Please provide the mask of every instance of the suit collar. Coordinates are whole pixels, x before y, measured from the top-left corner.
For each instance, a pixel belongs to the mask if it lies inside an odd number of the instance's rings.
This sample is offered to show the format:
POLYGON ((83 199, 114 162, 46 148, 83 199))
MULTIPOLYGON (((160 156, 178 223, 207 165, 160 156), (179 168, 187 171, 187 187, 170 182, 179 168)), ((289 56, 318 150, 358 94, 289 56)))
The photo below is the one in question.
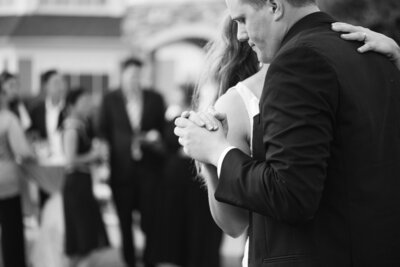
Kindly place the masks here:
MULTIPOLYGON (((116 107, 116 108, 120 109, 120 114, 123 114, 124 119, 128 125, 131 125, 126 107, 126 99, 121 89, 118 89, 116 93, 119 99, 120 103, 116 107)), ((149 111, 149 101, 149 94, 147 90, 142 90, 142 95, 143 99, 141 119, 140 125, 143 127, 143 123, 145 123, 145 119, 144 117, 149 111)), ((131 126, 130 129, 132 129, 131 126)))
POLYGON ((283 39, 281 46, 282 47, 290 40, 295 36, 300 33, 311 28, 313 28, 321 25, 321 23, 327 23, 331 24, 335 21, 332 17, 327 14, 323 12, 316 12, 308 15, 302 18, 292 26, 288 32, 283 39))
MULTIPOLYGON (((121 99, 125 102, 127 101, 127 100, 124 93, 123 92, 121 88, 120 87, 117 91, 117 93, 121 99)), ((143 89, 141 91, 141 96, 143 100, 144 102, 147 96, 148 96, 147 94, 147 90, 143 89)))

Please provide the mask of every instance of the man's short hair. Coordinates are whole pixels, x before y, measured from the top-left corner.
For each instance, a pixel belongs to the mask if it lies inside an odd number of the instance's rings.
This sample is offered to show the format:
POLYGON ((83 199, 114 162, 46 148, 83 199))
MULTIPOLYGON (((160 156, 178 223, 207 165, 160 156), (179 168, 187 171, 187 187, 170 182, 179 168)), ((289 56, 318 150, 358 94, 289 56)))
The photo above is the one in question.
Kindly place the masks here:
MULTIPOLYGON (((287 2, 293 6, 298 7, 307 6, 305 5, 314 4, 316 3, 316 0, 286 0, 287 2)), ((268 0, 242 0, 249 3, 252 5, 253 5, 258 8, 264 6, 268 0)))
POLYGON ((3 71, 0 75, 0 93, 4 92, 3 91, 4 84, 9 80, 15 78, 16 78, 16 76, 7 71, 3 71))
POLYGON ((131 66, 141 67, 143 64, 142 60, 138 58, 134 57, 131 57, 125 60, 121 63, 121 70, 125 70, 127 68, 131 66))
POLYGON ((298 7, 300 7, 312 4, 316 4, 316 0, 286 0, 287 2, 293 6, 298 7))
POLYGON ((45 72, 41 74, 40 80, 42 88, 45 84, 49 83, 48 82, 53 76, 58 74, 58 71, 55 69, 50 69, 52 70, 45 71, 45 72))
POLYGON ((3 71, 0 75, 0 82, 1 84, 7 82, 8 80, 17 78, 16 75, 9 72, 5 70, 6 71, 3 71))

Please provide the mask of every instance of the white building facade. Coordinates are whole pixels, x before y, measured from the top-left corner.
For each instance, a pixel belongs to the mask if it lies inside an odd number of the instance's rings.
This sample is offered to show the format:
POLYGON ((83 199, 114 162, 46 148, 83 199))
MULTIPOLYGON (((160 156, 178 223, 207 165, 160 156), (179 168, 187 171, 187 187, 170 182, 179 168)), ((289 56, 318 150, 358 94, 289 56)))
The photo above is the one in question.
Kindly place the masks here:
POLYGON ((171 102, 169 92, 185 82, 196 82, 197 75, 201 68, 204 56, 203 45, 218 33, 218 25, 226 8, 224 0, 0 0, 0 71, 5 69, 19 74, 22 93, 28 95, 36 95, 40 93, 39 77, 42 72, 55 68, 65 74, 70 87, 81 86, 89 87, 94 92, 100 92, 118 86, 119 65, 122 60, 132 54, 140 57, 146 62, 143 82, 146 86, 155 88, 163 93, 167 102, 171 102))
POLYGON ((39 77, 42 72, 51 69, 57 69, 65 75, 70 87, 79 86, 89 87, 93 92, 102 91, 116 83, 120 61, 130 53, 130 46, 122 41, 120 27, 125 8, 124 2, 117 0, 0 0, 0 70, 6 70, 19 74, 22 93, 28 95, 36 95, 40 93, 39 77))

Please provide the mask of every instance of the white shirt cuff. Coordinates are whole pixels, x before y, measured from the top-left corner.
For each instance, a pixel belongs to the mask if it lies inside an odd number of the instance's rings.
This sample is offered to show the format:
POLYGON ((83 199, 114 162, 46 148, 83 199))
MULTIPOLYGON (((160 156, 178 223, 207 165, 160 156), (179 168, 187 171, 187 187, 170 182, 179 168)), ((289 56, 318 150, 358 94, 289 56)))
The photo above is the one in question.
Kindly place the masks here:
POLYGON ((234 146, 230 146, 223 150, 223 151, 219 157, 217 167, 217 173, 219 179, 221 171, 223 161, 225 157, 230 150, 235 149, 235 147, 234 146))

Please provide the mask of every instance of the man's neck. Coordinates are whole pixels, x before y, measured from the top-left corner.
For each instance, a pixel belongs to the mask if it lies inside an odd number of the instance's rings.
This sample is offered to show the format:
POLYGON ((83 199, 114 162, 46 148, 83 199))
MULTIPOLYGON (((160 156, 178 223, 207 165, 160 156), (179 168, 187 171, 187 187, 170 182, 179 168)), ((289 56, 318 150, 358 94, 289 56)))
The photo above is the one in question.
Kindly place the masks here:
POLYGON ((320 10, 317 5, 307 5, 309 6, 299 7, 294 7, 290 6, 286 9, 286 13, 287 12, 285 16, 287 17, 286 30, 285 28, 286 33, 300 20, 305 17, 313 13, 317 12, 321 11, 320 10))
POLYGON ((136 88, 135 89, 131 88, 128 90, 122 90, 123 93, 126 99, 130 99, 135 98, 137 99, 141 97, 142 95, 142 93, 140 89, 136 88))
POLYGON ((46 100, 48 104, 49 104, 54 107, 59 106, 61 106, 63 101, 60 97, 60 99, 58 98, 54 98, 48 97, 46 100))

